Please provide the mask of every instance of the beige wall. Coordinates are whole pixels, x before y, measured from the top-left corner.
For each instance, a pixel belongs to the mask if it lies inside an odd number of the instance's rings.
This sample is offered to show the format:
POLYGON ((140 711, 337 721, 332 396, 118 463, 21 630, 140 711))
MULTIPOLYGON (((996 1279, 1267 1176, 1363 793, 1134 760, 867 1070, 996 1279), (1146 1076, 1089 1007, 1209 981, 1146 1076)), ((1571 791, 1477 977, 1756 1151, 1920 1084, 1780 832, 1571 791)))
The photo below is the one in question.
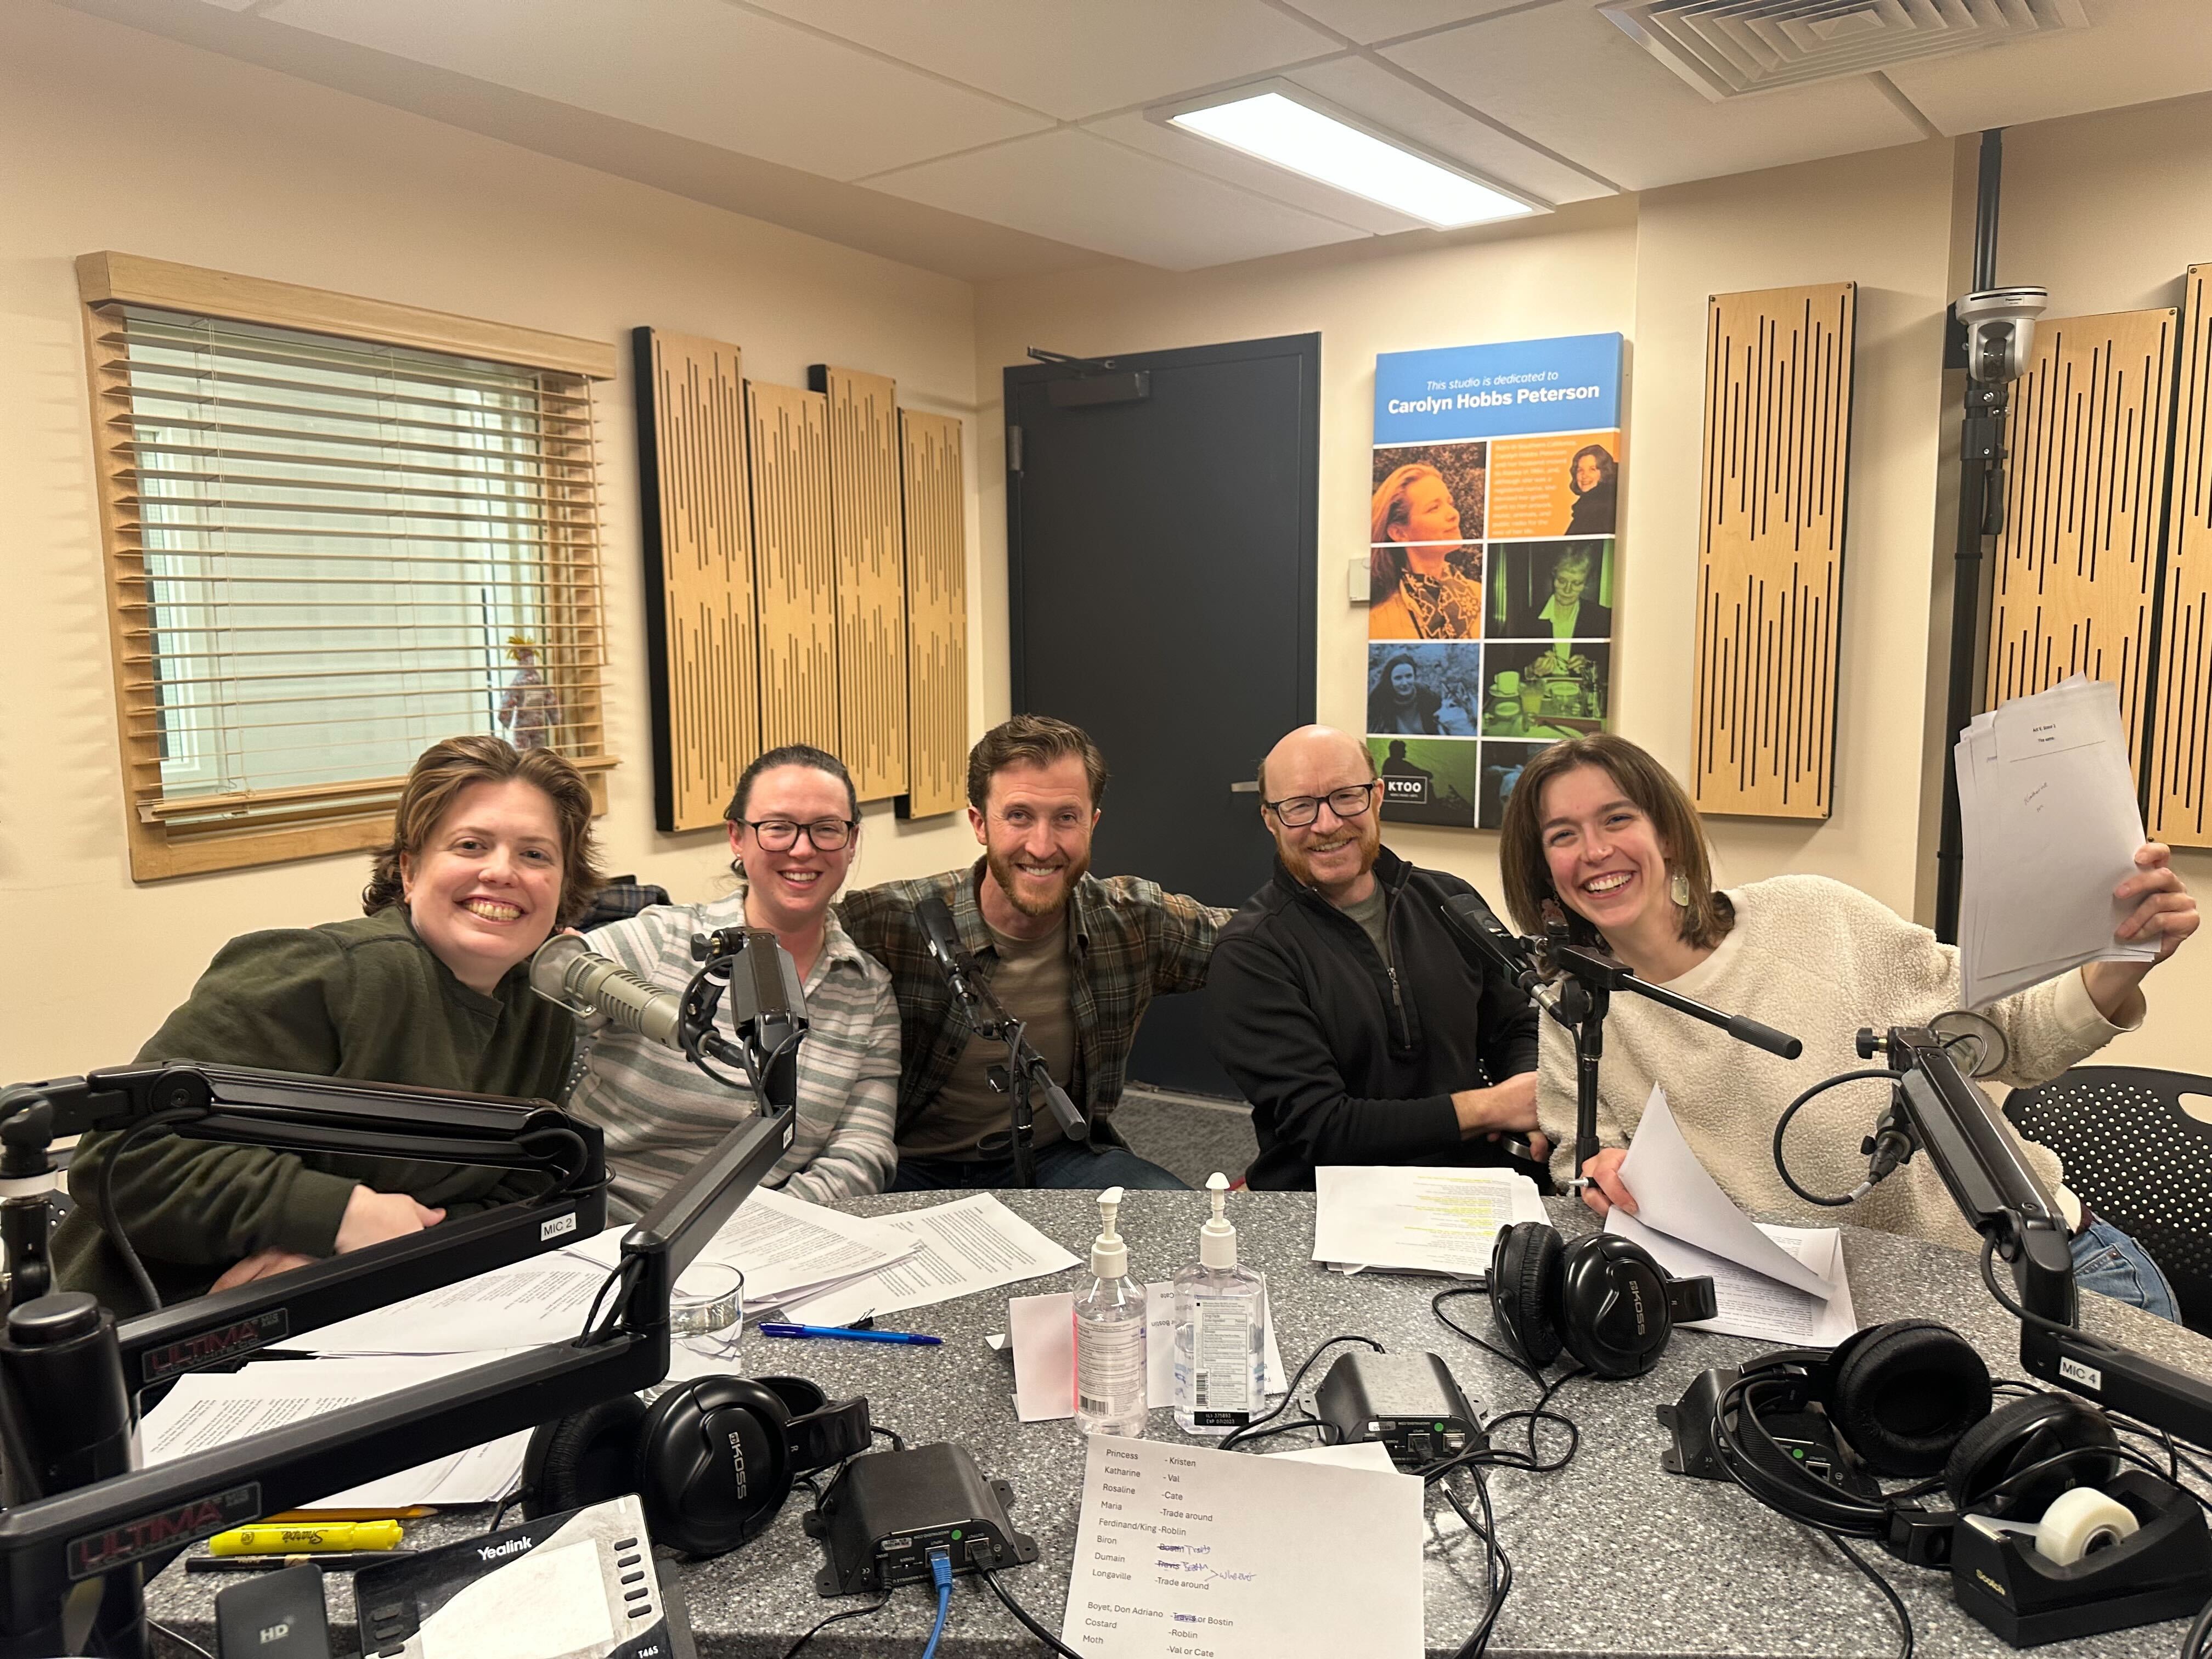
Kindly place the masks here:
MULTIPOLYGON (((1955 405, 1947 405, 1940 356, 1960 236, 1972 231, 1973 144, 1922 143, 1589 204, 1522 225, 1184 274, 1109 268, 984 285, 978 295, 978 388, 995 444, 1000 371, 1032 343, 1082 355, 1129 352, 1309 331, 1323 334, 1317 708, 1322 720, 1356 729, 1363 710, 1365 610, 1346 599, 1345 560, 1364 546, 1376 352, 1615 329, 1629 336, 1630 397, 1615 680, 1619 728, 1681 769, 1690 753, 1705 306, 1710 294, 1849 278, 1861 284, 1833 814, 1817 825, 1718 817, 1708 823, 1724 882, 1804 870, 1836 876, 1923 920, 1945 743, 1940 735, 1955 405)), ((2212 100, 2017 130, 2008 137, 2002 276, 2050 283, 2059 307, 2080 311, 2171 301, 2182 263, 2212 258, 2212 100)), ((2154 977, 2150 1024, 2106 1051, 2109 1060, 2212 1071, 2212 1051, 2195 1012, 2212 996, 2212 936, 2154 977)), ((1389 838, 1408 857, 1461 873, 1498 899, 1495 834, 1398 825, 1389 838)), ((985 469, 986 625, 994 635, 1005 626, 1003 500, 996 453, 985 469)), ((2184 874, 2212 900, 2212 856, 2186 854, 2184 874)), ((1007 695, 1000 679, 988 688, 995 713, 1007 695)))
MULTIPOLYGON (((0 411, 5 644, 0 650, 0 908, 11 953, 0 977, 0 1082, 126 1061, 224 939, 254 927, 309 924, 356 912, 366 861, 356 855, 135 887, 127 874, 73 258, 107 247, 617 342, 641 322, 737 341, 755 378, 801 385, 808 364, 826 360, 896 377, 905 402, 968 416, 975 454, 973 293, 967 284, 852 252, 74 13, 21 3, 0 12, 0 411)), ((611 868, 636 871, 686 898, 719 893, 725 852, 713 837, 653 832, 631 392, 626 380, 602 387, 599 403, 612 676, 608 708, 621 765, 601 830, 611 868)), ((909 827, 871 811, 857 875, 866 881, 945 867, 972 855, 972 837, 957 817, 909 827)), ((988 647, 971 654, 978 688, 1001 660, 988 647)))

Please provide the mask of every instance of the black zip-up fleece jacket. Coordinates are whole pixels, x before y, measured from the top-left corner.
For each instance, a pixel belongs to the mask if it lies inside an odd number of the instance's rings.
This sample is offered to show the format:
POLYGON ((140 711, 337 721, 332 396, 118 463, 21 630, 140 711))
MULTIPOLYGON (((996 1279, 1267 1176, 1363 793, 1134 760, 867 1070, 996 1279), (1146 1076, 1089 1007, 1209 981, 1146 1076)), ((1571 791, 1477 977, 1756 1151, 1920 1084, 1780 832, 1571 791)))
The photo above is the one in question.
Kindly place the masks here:
POLYGON ((1386 894, 1386 930, 1394 965, 1387 967, 1362 927, 1293 878, 1278 860, 1273 880, 1245 903, 1221 932, 1210 970, 1206 1024, 1216 1055, 1250 1103, 1261 1153, 1247 1173, 1253 1189, 1312 1189, 1316 1164, 1496 1164, 1507 1161, 1500 1146, 1484 1136, 1462 1139, 1450 1094, 1486 1086, 1537 1067, 1539 1010, 1498 974, 1471 966, 1437 908, 1443 898, 1475 890, 1451 874, 1416 868, 1383 848, 1373 869, 1386 894))

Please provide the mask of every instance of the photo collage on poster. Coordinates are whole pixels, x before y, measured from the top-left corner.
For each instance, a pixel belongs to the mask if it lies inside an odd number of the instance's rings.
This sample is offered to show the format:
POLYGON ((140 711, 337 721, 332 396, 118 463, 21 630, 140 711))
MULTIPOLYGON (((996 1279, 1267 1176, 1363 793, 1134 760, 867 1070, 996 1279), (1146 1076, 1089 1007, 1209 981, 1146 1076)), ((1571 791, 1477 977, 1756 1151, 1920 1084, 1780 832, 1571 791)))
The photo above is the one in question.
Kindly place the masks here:
POLYGON ((1386 820, 1495 829, 1525 761, 1551 741, 1607 729, 1610 722, 1618 484, 1622 453, 1619 392, 1622 337, 1607 334, 1378 356, 1370 550, 1366 732, 1382 779, 1386 820))

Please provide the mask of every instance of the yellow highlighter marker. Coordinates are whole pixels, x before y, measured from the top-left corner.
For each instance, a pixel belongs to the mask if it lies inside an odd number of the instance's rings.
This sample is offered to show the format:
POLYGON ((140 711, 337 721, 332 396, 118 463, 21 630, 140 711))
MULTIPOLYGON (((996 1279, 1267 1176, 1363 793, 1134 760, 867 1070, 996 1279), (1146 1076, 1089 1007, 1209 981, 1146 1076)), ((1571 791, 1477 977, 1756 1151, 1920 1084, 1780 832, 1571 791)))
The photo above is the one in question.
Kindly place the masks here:
POLYGON ((293 1553, 303 1552, 389 1550, 402 1543, 404 1528, 395 1520, 369 1522, 307 1526, 264 1524, 239 1528, 214 1535, 208 1542, 210 1553, 220 1556, 293 1553))

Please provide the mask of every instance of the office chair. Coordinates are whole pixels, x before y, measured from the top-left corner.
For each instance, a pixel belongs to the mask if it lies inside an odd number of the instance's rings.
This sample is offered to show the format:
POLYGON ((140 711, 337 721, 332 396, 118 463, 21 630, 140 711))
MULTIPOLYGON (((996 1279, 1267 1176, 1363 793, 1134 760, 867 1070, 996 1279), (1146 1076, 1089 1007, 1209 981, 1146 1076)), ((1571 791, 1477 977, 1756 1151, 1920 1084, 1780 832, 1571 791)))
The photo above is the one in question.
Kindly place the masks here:
POLYGON ((2189 1328, 2212 1334, 2212 1122, 2184 1110, 2180 1097, 2193 1094, 2212 1113, 2212 1079, 2168 1071, 2124 1066, 2080 1066, 2035 1089, 2012 1091, 2002 1109, 2022 1135, 2057 1152, 2063 1160, 2066 1182, 2092 1211, 2136 1238, 2159 1265, 2172 1285, 2189 1328))

